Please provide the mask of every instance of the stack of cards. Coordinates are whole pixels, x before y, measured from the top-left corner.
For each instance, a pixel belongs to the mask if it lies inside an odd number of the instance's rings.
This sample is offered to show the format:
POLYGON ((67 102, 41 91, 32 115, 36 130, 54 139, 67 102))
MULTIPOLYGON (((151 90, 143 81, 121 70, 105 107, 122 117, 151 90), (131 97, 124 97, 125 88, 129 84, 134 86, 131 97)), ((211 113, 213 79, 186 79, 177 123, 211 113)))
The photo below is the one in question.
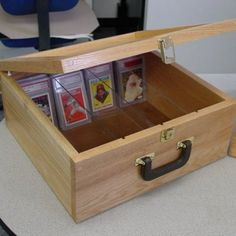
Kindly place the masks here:
POLYGON ((90 105, 92 109, 93 115, 100 115, 102 111, 103 112, 109 110, 114 109, 116 105, 115 102, 115 91, 113 73, 112 63, 108 63, 108 64, 101 65, 91 68, 84 70, 84 73, 89 97, 90 105))
POLYGON ((56 111, 54 102, 53 95, 51 88, 51 84, 50 79, 47 75, 42 74, 38 75, 29 77, 19 80, 17 80, 19 85, 23 88, 23 89, 32 99, 37 105, 49 118, 54 124, 55 125, 57 125, 56 111))
POLYGON ((144 88, 145 90, 144 81, 145 83, 144 76, 144 58, 141 56, 136 56, 124 59, 114 62, 116 75, 117 87, 118 87, 119 99, 120 106, 125 106, 144 101, 145 97, 144 88))
POLYGON ((52 80, 54 94, 56 105, 59 123, 60 129, 65 130, 70 129, 81 125, 87 123, 91 121, 89 112, 89 108, 87 96, 84 81, 82 71, 72 73, 56 75, 51 76, 52 80))

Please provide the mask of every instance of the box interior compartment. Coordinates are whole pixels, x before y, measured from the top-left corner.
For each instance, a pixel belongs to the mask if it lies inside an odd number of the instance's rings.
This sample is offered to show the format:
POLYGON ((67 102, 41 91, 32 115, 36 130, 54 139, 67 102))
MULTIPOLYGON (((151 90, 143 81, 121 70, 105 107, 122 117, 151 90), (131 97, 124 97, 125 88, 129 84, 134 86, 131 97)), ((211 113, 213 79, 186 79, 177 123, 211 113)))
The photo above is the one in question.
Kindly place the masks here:
POLYGON ((106 143, 129 135, 134 133, 154 126, 189 113, 193 112, 217 103, 224 101, 221 97, 211 91, 191 78, 191 74, 190 76, 171 65, 164 64, 158 56, 152 53, 148 53, 144 55, 145 57, 145 68, 146 90, 146 101, 122 108, 120 108, 106 115, 93 119, 92 123, 73 129, 67 131, 63 131, 64 136, 68 139, 77 150, 81 152, 106 143))
MULTIPOLYGON (((218 103, 223 101, 223 98, 213 92, 202 84, 192 78, 192 74, 181 71, 180 67, 173 65, 165 65, 155 53, 148 53, 144 55, 145 70, 144 68, 145 78, 145 101, 124 107, 118 107, 114 110, 97 117, 92 117, 92 122, 66 131, 61 131, 78 152, 82 152, 98 146, 127 136, 140 131, 157 125, 192 112, 196 112, 201 109, 218 103)), ((13 76, 17 79, 21 78, 23 76, 13 76)))

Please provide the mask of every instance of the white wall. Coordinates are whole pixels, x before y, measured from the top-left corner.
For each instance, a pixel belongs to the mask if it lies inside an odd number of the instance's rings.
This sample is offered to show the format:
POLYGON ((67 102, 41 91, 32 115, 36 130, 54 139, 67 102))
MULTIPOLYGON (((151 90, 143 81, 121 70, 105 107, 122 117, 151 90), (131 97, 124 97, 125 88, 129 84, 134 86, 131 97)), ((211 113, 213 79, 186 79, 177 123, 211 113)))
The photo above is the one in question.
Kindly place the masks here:
MULTIPOLYGON (((180 0, 176 1, 172 0, 147 0, 145 27, 147 29, 153 29, 169 27, 181 25, 187 25, 218 21, 232 18, 236 18, 236 0, 180 0)), ((228 33, 221 36, 182 45, 176 47, 176 51, 177 61, 184 65, 191 70, 198 73, 236 73, 236 33, 228 33)))

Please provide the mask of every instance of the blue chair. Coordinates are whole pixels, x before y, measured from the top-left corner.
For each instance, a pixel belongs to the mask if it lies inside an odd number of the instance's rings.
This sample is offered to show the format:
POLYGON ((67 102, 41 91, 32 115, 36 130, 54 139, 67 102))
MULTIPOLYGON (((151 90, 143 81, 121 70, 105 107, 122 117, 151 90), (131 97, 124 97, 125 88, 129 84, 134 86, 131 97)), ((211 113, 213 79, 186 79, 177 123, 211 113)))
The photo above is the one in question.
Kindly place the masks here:
POLYGON ((78 4, 79 0, 0 0, 0 5, 1 3, 3 9, 8 13, 14 15, 23 15, 36 13, 38 17, 38 24, 39 36, 38 38, 20 39, 13 39, 5 38, 1 39, 3 44, 8 47, 34 47, 41 51, 49 49, 53 47, 74 41, 75 40, 70 40, 58 38, 50 38, 49 15, 49 11, 64 11, 72 9, 76 5, 78 4))
MULTIPOLYGON (((37 0, 0 0, 0 2, 4 10, 10 14, 15 15, 21 15, 32 14, 37 12, 37 0)), ((64 11, 72 9, 79 1, 80 0, 48 0, 48 7, 49 11, 64 11)), ((43 2, 43 1, 44 0, 40 1, 43 2)))

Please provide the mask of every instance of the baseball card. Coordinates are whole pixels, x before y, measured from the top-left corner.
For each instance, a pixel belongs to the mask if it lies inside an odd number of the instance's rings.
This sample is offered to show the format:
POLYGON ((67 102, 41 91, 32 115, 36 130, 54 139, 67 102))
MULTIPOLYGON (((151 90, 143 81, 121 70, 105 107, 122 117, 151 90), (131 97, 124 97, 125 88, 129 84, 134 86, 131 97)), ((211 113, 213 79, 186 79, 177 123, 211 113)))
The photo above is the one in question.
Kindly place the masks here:
POLYGON ((32 76, 18 80, 17 81, 18 83, 22 88, 31 98, 35 103, 44 113, 54 124, 55 125, 57 125, 57 119, 55 106, 54 102, 53 95, 51 88, 50 78, 46 75, 42 74, 40 75, 32 76))
POLYGON ((86 121, 88 120, 88 116, 86 110, 84 109, 85 103, 84 94, 81 87, 80 87, 70 90, 70 94, 66 93, 60 93, 59 97, 60 101, 60 104, 63 109, 63 116, 66 126, 69 126, 75 124, 79 122, 86 121))
POLYGON ((47 116, 50 120, 53 120, 52 113, 52 108, 50 100, 49 93, 44 93, 46 94, 42 94, 35 96, 33 96, 32 99, 35 103, 47 116))
POLYGON ((58 114, 59 124, 61 129, 64 130, 70 129, 87 123, 91 121, 89 112, 90 113, 87 96, 82 72, 76 72, 72 73, 60 75, 56 75, 52 76, 52 81, 58 114))
POLYGON ((86 79, 87 90, 89 95, 89 99, 93 114, 96 115, 100 115, 102 111, 110 110, 115 108, 115 92, 112 63, 110 63, 98 66, 84 70, 85 79, 86 79))
POLYGON ((145 88, 144 67, 144 60, 143 56, 137 56, 129 58, 114 62, 115 66, 117 84, 119 96, 119 100, 120 106, 125 106, 144 101, 145 99, 145 88))

